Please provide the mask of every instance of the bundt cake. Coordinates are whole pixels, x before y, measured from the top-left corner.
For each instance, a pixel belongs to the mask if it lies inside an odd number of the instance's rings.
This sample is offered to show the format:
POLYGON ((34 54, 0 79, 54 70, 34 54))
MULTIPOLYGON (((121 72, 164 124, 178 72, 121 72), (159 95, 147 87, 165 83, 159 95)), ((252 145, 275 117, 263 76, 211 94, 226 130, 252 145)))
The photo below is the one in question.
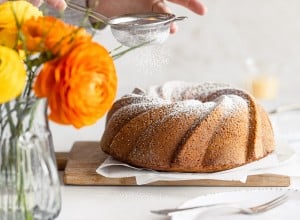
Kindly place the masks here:
POLYGON ((275 146, 272 127, 267 114, 252 96, 243 91, 226 85, 210 83, 200 84, 172 81, 160 86, 151 87, 147 92, 136 89, 130 94, 124 96, 115 102, 107 116, 106 127, 100 143, 102 150, 116 159, 137 167, 162 171, 191 172, 212 172, 225 170, 240 166, 264 157, 272 152, 275 146))

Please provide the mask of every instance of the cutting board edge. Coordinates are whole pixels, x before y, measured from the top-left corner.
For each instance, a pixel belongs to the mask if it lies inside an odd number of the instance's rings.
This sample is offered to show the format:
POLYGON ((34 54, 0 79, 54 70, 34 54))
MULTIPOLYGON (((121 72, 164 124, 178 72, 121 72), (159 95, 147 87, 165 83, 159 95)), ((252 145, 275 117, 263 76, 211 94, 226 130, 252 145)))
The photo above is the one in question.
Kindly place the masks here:
POLYGON ((64 183, 67 185, 90 186, 210 186, 241 187, 286 187, 290 186, 290 178, 287 176, 281 176, 270 174, 266 174, 249 176, 245 183, 237 181, 209 180, 211 179, 193 180, 169 181, 159 181, 147 184, 141 185, 137 185, 134 177, 122 178, 109 178, 102 176, 98 174, 88 175, 72 175, 72 173, 67 174, 69 175, 64 175, 64 183), (271 177, 274 181, 269 181, 271 177), (275 185, 274 183, 276 179, 277 183, 275 185))
MULTIPOLYGON (((76 141, 73 145, 67 161, 63 178, 66 185, 74 185, 115 186, 138 186, 136 182, 134 177, 122 178, 107 178, 96 173, 95 162, 95 156, 99 155, 99 166, 101 162, 100 160, 104 160, 107 156, 106 154, 102 152, 99 146, 99 142, 95 141, 76 141), (87 165, 89 160, 93 167, 82 167, 82 169, 76 165, 76 160, 81 162, 86 161, 88 162, 82 164, 87 165), (95 170, 95 172, 91 172, 91 168, 95 170), (92 157, 90 161, 88 157, 92 157)), ((253 175, 248 177, 246 182, 244 183, 237 181, 209 180, 193 180, 171 181, 162 181, 154 182, 149 184, 145 184, 145 186, 229 186, 264 187, 286 187, 290 186, 290 177, 281 175, 271 174, 261 174, 259 175, 253 175)))

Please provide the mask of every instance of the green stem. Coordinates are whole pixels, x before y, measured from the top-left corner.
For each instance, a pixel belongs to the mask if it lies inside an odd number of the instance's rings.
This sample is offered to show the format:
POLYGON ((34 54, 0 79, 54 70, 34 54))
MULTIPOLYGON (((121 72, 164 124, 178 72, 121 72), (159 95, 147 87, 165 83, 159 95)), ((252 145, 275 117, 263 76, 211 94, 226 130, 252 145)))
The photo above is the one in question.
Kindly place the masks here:
POLYGON ((119 50, 121 47, 121 46, 111 51, 111 55, 114 60, 115 60, 121 57, 127 53, 133 50, 141 47, 151 43, 153 40, 146 42, 133 47, 131 47, 115 54, 112 54, 112 52, 119 50))
MULTIPOLYGON (((27 206, 28 206, 26 198, 26 195, 24 187, 24 175, 23 170, 24 169, 20 168, 20 185, 18 191, 18 203, 19 205, 23 204, 24 210, 24 216, 26 220, 33 220, 33 215, 31 211, 29 210, 27 206)), ((21 159, 21 156, 19 151, 19 157, 17 158, 21 159)), ((17 167, 22 167, 20 166, 19 166, 17 167)))
POLYGON ((10 131, 12 135, 15 135, 15 130, 13 129, 14 127, 13 119, 11 114, 10 103, 8 102, 4 104, 7 112, 8 123, 10 128, 10 131))
POLYGON ((30 117, 28 126, 27 130, 30 130, 32 127, 34 120, 35 113, 41 100, 36 100, 34 104, 30 110, 30 117))

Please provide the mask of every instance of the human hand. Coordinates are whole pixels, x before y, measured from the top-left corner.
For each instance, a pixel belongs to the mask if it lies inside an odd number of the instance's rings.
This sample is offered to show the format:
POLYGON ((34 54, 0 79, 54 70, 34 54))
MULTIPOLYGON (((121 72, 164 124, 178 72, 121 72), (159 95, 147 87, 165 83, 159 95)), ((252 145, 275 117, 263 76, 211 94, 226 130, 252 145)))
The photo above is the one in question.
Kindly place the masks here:
MULTIPOLYGON (((64 10, 66 7, 67 6, 65 0, 45 0, 46 3, 51 6, 57 10, 64 10)), ((34 5, 36 6, 40 6, 43 2, 43 0, 28 0, 28 2, 30 2, 34 5)), ((0 3, 2 3, 8 0, 0 0, 0 3)))
MULTIPOLYGON (((149 12, 172 13, 164 0, 100 0, 88 0, 88 7, 92 8, 108 17, 111 17, 129 13, 143 13, 149 12)), ((206 7, 198 0, 168 0, 168 1, 182 6, 190 10, 199 15, 204 15, 206 11, 206 7)), ((175 22, 171 24, 170 32, 174 34, 177 30, 177 26, 175 22)))
MULTIPOLYGON (((57 10, 61 11, 64 10, 67 6, 66 2, 64 1, 66 0, 45 0, 46 3, 51 6, 57 10)), ((33 1, 44 1, 42 0, 30 0, 33 1)))
MULTIPOLYGON (((169 1, 182 6, 192 11, 197 14, 202 15, 204 15, 205 14, 207 10, 205 6, 198 0, 167 0, 169 1)), ((171 13, 170 9, 169 9, 164 1, 165 0, 154 0, 153 3, 152 7, 152 11, 157 12, 162 12, 171 13)), ((171 33, 175 33, 176 32, 178 28, 175 22, 174 21, 171 25, 170 30, 171 33)))

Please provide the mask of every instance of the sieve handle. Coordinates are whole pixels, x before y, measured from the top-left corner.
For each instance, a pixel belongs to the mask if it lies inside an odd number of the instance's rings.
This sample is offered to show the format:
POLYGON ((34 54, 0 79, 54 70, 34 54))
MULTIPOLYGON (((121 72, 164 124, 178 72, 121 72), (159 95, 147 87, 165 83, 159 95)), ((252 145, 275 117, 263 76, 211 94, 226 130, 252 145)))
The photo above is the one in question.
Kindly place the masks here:
POLYGON ((84 7, 78 4, 74 3, 70 1, 67 2, 68 7, 74 10, 88 14, 86 15, 90 17, 91 17, 99 21, 101 21, 106 24, 109 24, 109 18, 108 18, 105 16, 90 9, 84 7))
POLYGON ((187 18, 186 16, 178 16, 180 17, 176 17, 173 21, 179 21, 183 20, 187 18))
POLYGON ((164 24, 164 25, 168 25, 172 22, 176 21, 180 21, 185 19, 188 17, 184 16, 178 16, 180 17, 175 17, 175 18, 170 20, 165 23, 164 24))

